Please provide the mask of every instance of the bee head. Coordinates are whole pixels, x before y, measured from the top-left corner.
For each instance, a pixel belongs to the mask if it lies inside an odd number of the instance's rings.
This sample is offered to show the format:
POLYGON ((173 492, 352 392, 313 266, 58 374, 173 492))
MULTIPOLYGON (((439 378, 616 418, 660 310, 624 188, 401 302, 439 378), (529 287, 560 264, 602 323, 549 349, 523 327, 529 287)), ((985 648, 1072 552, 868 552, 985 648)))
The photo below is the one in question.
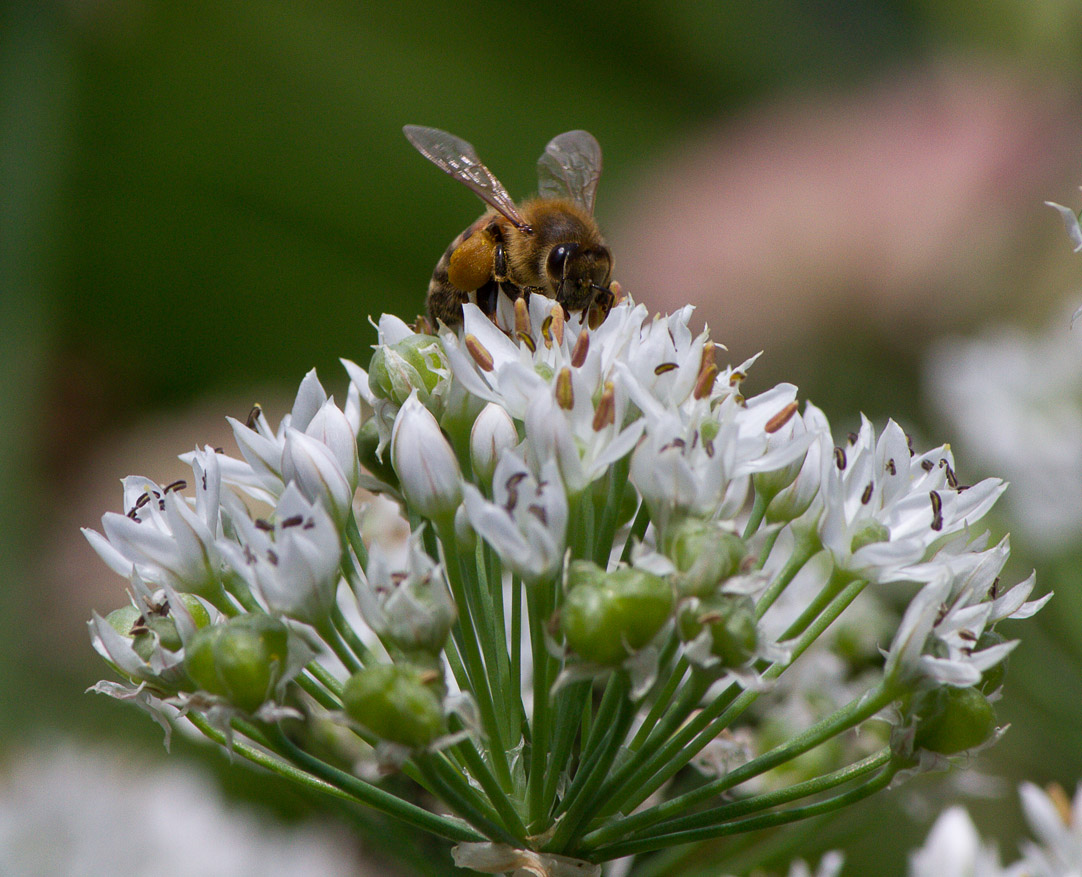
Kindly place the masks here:
POLYGON ((603 245, 584 245, 574 242, 565 242, 553 246, 546 259, 546 271, 549 282, 556 293, 555 298, 571 310, 587 307, 597 293, 608 289, 612 266, 611 252, 603 245))

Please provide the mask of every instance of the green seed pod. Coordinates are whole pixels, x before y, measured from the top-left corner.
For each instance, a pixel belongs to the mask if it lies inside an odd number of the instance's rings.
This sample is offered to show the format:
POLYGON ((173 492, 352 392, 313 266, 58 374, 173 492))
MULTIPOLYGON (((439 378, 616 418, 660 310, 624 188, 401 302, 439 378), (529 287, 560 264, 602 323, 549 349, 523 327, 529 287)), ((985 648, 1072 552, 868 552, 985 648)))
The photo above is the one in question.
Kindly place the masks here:
POLYGON ((756 654, 759 643, 759 635, 754 613, 754 605, 749 597, 733 595, 716 595, 705 599, 689 601, 678 614, 678 631, 683 641, 690 641, 699 636, 704 627, 708 629, 711 637, 711 653, 720 660, 721 666, 735 668, 747 665, 756 654))
POLYGON ((974 687, 963 688, 941 686, 921 693, 912 700, 911 711, 917 722, 913 746, 945 755, 952 755, 975 747, 987 741, 995 731, 996 719, 992 705, 983 694, 974 687))
POLYGON ((185 668, 193 681, 202 691, 224 698, 245 712, 253 712, 269 699, 285 668, 288 646, 288 631, 283 623, 267 615, 253 613, 232 619, 222 624, 200 629, 188 643, 185 655, 185 668))
POLYGON ((433 673, 413 666, 387 663, 366 667, 351 676, 343 688, 342 700, 346 713, 381 739, 414 748, 425 747, 442 734, 445 727, 441 702, 431 683, 433 673))
POLYGON ((666 534, 666 553, 677 568, 674 583, 679 593, 686 596, 706 597, 714 593, 721 582, 735 574, 747 553, 746 545, 737 535, 701 520, 690 518, 680 522, 666 534))
POLYGON ((560 614, 560 625, 569 646, 574 652, 587 661, 608 665, 620 664, 631 652, 636 651, 648 643, 662 627, 672 611, 673 599, 671 587, 664 579, 641 570, 625 567, 606 574, 592 564, 580 561, 573 564, 568 576, 569 589, 560 614))

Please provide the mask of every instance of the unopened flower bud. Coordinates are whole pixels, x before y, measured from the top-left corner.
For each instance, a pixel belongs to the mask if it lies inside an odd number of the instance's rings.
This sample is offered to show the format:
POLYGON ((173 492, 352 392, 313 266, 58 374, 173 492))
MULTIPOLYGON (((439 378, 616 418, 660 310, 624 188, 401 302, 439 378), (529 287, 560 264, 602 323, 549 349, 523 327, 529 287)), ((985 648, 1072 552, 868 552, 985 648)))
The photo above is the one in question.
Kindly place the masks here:
POLYGON ((632 653, 642 648, 657 634, 671 613, 673 598, 671 587, 664 579, 639 569, 624 567, 606 574, 585 565, 573 564, 568 577, 570 588, 560 612, 560 624, 569 647, 584 660, 606 665, 619 664, 632 653))
POLYGON ((339 525, 346 520, 351 510, 354 489, 331 449, 321 441, 290 427, 286 432, 286 437, 282 455, 282 476, 286 483, 294 482, 306 498, 313 502, 321 502, 339 525))
POLYGON ((714 593, 721 582, 735 574, 747 553, 745 543, 736 534, 699 519, 690 518, 682 521, 666 533, 666 552, 678 571, 672 578, 676 587, 682 595, 706 597, 714 593))
POLYGON ((996 721, 994 710, 987 698, 974 687, 962 688, 950 686, 940 686, 920 693, 914 697, 910 710, 916 721, 916 727, 913 743, 914 748, 927 750, 944 755, 952 755, 978 746, 987 741, 995 731, 996 721))
POLYGON ((494 403, 488 403, 475 420, 470 433, 470 454, 475 476, 486 484, 490 484, 501 452, 518 444, 519 438, 513 420, 504 408, 494 403))
POLYGON ((401 408, 395 420, 391 440, 391 461, 398 478, 403 496, 413 510, 427 518, 435 520, 451 518, 462 499, 462 476, 456 456, 434 417, 413 393, 401 408))
POLYGON ((352 675, 345 683, 342 696, 343 705, 348 715, 383 740, 415 748, 425 747, 442 734, 445 726, 441 701, 432 684, 431 673, 412 666, 387 663, 371 665, 352 675))
POLYGON ((447 374, 446 364, 440 343, 434 336, 415 334, 406 337, 396 343, 377 347, 372 357, 368 373, 370 390, 376 396, 402 405, 415 390, 423 401, 427 401, 442 377, 447 374))
POLYGON ((186 647, 185 668, 193 681, 201 690, 223 698, 245 712, 253 712, 270 698, 286 667, 288 644, 288 632, 283 622, 263 614, 248 614, 236 617, 222 624, 202 628, 192 638, 186 647))

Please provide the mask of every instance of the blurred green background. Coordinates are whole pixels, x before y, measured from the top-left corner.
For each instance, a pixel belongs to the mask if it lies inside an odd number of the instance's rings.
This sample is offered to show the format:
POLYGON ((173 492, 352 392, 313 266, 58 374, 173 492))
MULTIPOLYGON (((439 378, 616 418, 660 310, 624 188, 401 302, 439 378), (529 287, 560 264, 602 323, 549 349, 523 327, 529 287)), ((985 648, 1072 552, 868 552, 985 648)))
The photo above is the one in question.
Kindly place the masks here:
MULTIPOLYGON (((159 731, 135 711, 81 692, 102 674, 82 626, 91 609, 106 611, 122 601, 121 584, 102 567, 77 531, 120 503, 119 477, 135 471, 166 482, 176 454, 204 441, 225 445, 224 414, 243 416, 253 400, 284 408, 303 373, 314 365, 340 399, 346 384, 337 357, 366 361, 375 334, 367 319, 386 310, 409 319, 422 310, 428 275, 447 243, 481 211, 478 201, 415 155, 400 133, 405 122, 443 127, 468 139, 516 197, 534 189, 536 157, 554 133, 583 126, 598 136, 607 158, 597 206, 624 286, 654 310, 693 302, 737 361, 763 348, 750 388, 790 379, 827 411, 839 432, 854 426, 860 410, 879 421, 890 414, 928 442, 950 440, 922 409, 918 380, 923 349, 939 335, 1005 319, 1035 324, 1078 287, 1079 269, 1044 198, 1071 203, 1082 174, 1082 8, 1076 0, 966 0, 670 2, 399 3, 71 0, 5 4, 0 17, 0 664, 1 757, 53 731, 157 748, 159 731)), ((1040 586, 1069 594, 1017 656, 1001 714, 1015 727, 980 767, 986 772, 1073 785, 1082 773, 1079 684, 1082 635, 1073 621, 1076 557, 1039 567, 1040 586), (1068 666, 1062 675, 1035 672, 1050 661, 1068 666)), ((798 848, 806 853, 841 843, 850 853, 849 873, 903 874, 905 848, 923 837, 933 811, 909 823, 890 817, 890 856, 875 828, 903 805, 880 799, 798 848)), ((212 757, 233 790, 297 815, 307 805, 212 757)), ((1011 794, 974 810, 1008 850, 1019 831, 1011 794)), ((1018 570, 1039 564, 1016 542, 1018 570)))

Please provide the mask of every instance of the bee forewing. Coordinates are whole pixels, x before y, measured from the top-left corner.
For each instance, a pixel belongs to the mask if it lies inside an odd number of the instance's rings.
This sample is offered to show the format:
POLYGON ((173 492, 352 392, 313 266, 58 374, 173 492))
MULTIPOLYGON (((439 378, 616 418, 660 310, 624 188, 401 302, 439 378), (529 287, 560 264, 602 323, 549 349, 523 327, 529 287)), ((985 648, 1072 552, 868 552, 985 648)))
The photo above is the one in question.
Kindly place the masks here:
POLYGON ((574 130, 558 135, 550 141, 538 162, 539 192, 545 198, 568 198, 588 211, 593 212, 596 191, 602 168, 602 158, 600 145, 594 137, 585 130, 574 130))
POLYGON ((404 135, 418 151, 438 167, 467 186, 484 201, 502 214, 520 229, 529 228, 528 224, 522 217, 506 189, 495 176, 480 160, 473 146, 466 141, 448 132, 430 127, 408 125, 403 128, 404 135))

